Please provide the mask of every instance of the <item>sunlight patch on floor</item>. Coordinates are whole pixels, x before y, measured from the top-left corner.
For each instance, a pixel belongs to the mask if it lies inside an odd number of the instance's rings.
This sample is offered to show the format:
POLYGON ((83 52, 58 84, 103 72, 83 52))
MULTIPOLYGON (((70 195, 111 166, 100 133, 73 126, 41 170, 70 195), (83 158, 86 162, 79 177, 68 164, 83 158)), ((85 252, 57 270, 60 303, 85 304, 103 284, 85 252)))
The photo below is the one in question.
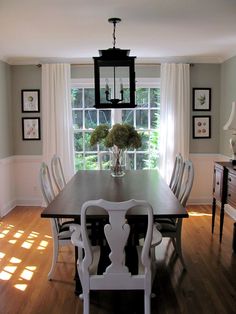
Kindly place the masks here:
POLYGON ((12 236, 15 238, 19 238, 23 235, 24 231, 20 230, 19 230, 12 236))
POLYGON ((0 274, 0 279, 5 281, 9 280, 12 276, 12 274, 5 271, 1 271, 0 274))
POLYGON ((13 257, 10 259, 10 263, 17 264, 21 262, 22 260, 15 257, 13 257))
POLYGON ((4 257, 6 254, 2 252, 0 252, 0 259, 4 258, 4 257))
POLYGON ((27 286, 27 284, 15 284, 14 287, 19 290, 24 291, 26 290, 27 286))
POLYGON ((201 217, 202 216, 207 216, 211 217, 213 215, 211 214, 206 213, 191 211, 188 212, 189 216, 201 217))
MULTIPOLYGON (((9 281, 13 287, 21 291, 25 291, 33 277, 37 269, 37 265, 24 265, 24 261, 22 259, 11 254, 10 256, 4 252, 0 250, 0 281, 9 281)), ((38 250, 45 250, 49 244, 48 239, 52 239, 52 237, 48 235, 42 235, 38 232, 34 231, 29 231, 28 235, 25 231, 16 229, 14 225, 10 225, 2 223, 0 226, 2 230, 0 230, 0 238, 4 238, 5 244, 9 243, 12 245, 17 245, 17 248, 27 249, 29 250, 33 248, 33 247, 38 250)), ((42 254, 41 252, 38 253, 42 254)))

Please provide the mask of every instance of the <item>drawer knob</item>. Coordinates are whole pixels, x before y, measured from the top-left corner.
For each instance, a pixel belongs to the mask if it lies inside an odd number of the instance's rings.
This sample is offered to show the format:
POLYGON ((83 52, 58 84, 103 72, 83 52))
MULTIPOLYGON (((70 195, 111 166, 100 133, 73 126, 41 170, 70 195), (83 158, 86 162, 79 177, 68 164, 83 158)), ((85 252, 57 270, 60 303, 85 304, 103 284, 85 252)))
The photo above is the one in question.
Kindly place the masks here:
POLYGON ((228 180, 231 182, 231 179, 230 176, 228 180))
POLYGON ((219 182, 215 183, 218 185, 219 185, 219 182))
POLYGON ((228 194, 228 197, 231 197, 231 194, 228 194))

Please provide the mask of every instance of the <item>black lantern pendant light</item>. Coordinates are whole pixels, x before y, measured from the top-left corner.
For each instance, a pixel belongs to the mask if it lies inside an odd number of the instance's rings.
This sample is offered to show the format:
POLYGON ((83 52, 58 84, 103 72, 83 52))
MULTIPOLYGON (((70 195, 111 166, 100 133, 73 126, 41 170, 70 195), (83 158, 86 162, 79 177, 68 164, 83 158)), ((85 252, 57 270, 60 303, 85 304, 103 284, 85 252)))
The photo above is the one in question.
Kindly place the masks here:
POLYGON ((116 37, 115 32, 117 23, 121 22, 121 18, 111 18, 107 21, 113 24, 113 47, 106 50, 99 50, 99 57, 93 57, 94 61, 95 89, 95 106, 97 109, 104 108, 132 108, 136 107, 135 102, 135 69, 134 65, 136 57, 129 57, 130 50, 123 50, 115 47, 116 43, 116 37))

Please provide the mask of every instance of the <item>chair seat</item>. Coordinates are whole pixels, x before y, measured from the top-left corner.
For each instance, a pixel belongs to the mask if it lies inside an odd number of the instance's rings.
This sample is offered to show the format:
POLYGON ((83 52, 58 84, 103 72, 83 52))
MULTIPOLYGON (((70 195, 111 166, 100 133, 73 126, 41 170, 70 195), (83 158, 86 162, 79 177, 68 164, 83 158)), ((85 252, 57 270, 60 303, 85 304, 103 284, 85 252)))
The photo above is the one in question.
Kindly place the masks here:
POLYGON ((171 223, 173 222, 168 223, 170 222, 162 222, 164 223, 160 223, 156 224, 155 222, 155 228, 160 231, 161 231, 161 233, 172 231, 172 232, 176 232, 177 228, 176 224, 171 223))
POLYGON ((162 242, 162 235, 160 231, 159 232, 158 228, 153 228, 153 232, 152 237, 151 247, 154 247, 158 245, 162 242))
POLYGON ((159 224, 161 228, 162 223, 163 224, 170 224, 175 225, 176 223, 176 219, 174 218, 157 218, 159 219, 155 219, 155 223, 159 224))

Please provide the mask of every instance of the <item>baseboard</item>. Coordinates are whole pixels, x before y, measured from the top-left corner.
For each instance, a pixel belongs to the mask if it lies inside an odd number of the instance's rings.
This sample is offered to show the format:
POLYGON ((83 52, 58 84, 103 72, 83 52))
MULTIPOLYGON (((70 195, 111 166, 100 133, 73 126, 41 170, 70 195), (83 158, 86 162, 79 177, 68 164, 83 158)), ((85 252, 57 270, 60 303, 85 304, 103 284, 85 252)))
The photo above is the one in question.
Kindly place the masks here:
POLYGON ((188 205, 211 205, 212 203, 212 198, 190 198, 187 204, 188 205))
POLYGON ((27 199, 18 199, 15 201, 16 205, 14 206, 34 206, 41 207, 42 205, 42 199, 37 198, 33 199, 34 198, 31 198, 27 199))

